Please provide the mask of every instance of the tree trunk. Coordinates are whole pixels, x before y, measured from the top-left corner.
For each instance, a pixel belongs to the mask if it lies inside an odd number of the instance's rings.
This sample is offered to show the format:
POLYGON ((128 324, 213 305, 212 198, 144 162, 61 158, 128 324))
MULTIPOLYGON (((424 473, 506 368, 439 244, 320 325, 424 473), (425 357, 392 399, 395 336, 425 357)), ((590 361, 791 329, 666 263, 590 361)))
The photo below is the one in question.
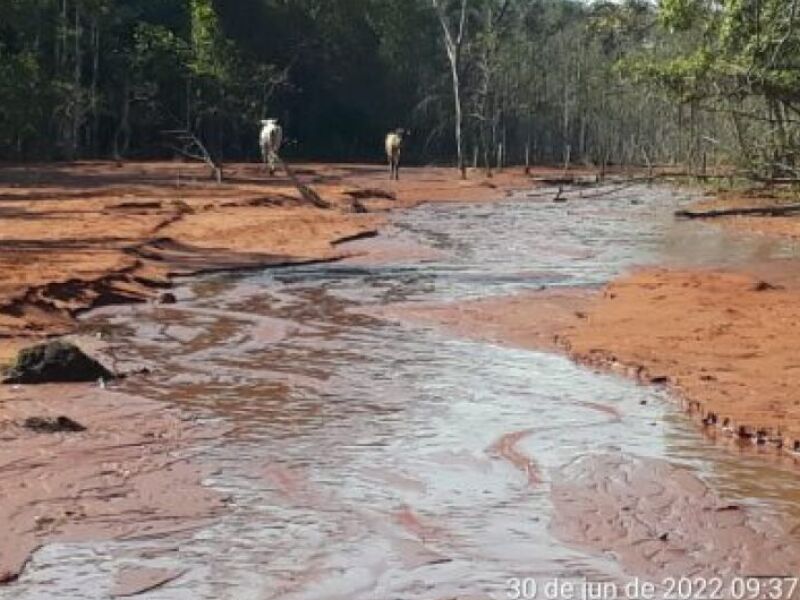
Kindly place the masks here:
POLYGON ((455 134, 457 157, 457 167, 461 174, 461 179, 466 179, 466 169, 463 154, 463 115, 461 99, 461 90, 458 61, 454 59, 451 62, 451 68, 454 98, 455 124, 455 134))
POLYGON ((466 28, 466 17, 468 0, 461 0, 458 25, 456 32, 451 31, 446 12, 439 0, 431 0, 434 9, 441 26, 444 39, 445 49, 450 66, 454 100, 455 134, 457 157, 457 167, 461 174, 462 179, 466 179, 466 166, 463 153, 463 117, 460 74, 461 60, 461 51, 466 28))
POLYGON ((99 67, 100 39, 100 29, 98 23, 97 16, 92 19, 92 44, 93 48, 92 69, 91 98, 92 123, 91 128, 91 142, 95 154, 98 154, 99 125, 98 96, 97 91, 98 87, 99 67))
POLYGON ((568 80, 566 77, 563 83, 563 103, 562 126, 563 160, 566 169, 568 168, 570 160, 571 148, 569 141, 570 117, 569 95, 568 80))
POLYGON ((530 174, 530 138, 528 138, 525 148, 525 174, 528 175, 530 174))
POLYGON ((502 133, 502 139, 500 152, 501 158, 499 167, 501 170, 505 168, 507 161, 507 130, 504 122, 502 133))
POLYGON ((115 160, 120 161, 127 152, 130 142, 130 84, 129 77, 126 77, 123 87, 123 95, 120 119, 114 140, 114 156, 115 160))
POLYGON ((70 147, 70 158, 76 159, 80 145, 80 132, 82 117, 82 101, 81 86, 82 72, 82 62, 80 40, 82 30, 80 20, 79 5, 76 1, 74 8, 74 61, 72 121, 70 147))

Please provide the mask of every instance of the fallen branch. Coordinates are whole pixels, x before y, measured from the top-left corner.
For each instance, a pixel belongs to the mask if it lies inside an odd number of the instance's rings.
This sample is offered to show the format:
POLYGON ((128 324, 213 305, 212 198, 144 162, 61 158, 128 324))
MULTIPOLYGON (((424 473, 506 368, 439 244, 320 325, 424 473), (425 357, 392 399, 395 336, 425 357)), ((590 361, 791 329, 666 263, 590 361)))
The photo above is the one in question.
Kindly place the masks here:
POLYGON ((790 204, 790 205, 755 207, 747 207, 724 209, 717 209, 705 211, 682 210, 674 212, 675 216, 679 218, 696 219, 700 219, 733 216, 788 216, 796 213, 800 213, 800 204, 790 204))
MULTIPOLYGON (((655 173, 651 175, 625 177, 613 176, 602 180, 576 179, 568 177, 532 178, 535 183, 541 184, 546 183, 552 185, 547 185, 542 192, 530 192, 525 195, 529 198, 552 197, 554 202, 563 202, 573 198, 588 199, 611 195, 640 184, 652 184, 665 179, 691 177, 684 173, 655 173), (552 192, 553 187, 558 190, 558 194, 553 199, 552 192), (592 193, 588 190, 598 190, 592 193)), ((726 177, 709 175, 708 177, 726 177)))
POLYGON ((538 177, 532 178, 532 181, 539 184, 550 186, 568 185, 573 186, 590 186, 596 184, 596 180, 594 177, 590 178, 577 176, 557 176, 553 177, 538 177))
MULTIPOLYGON (((636 178, 628 180, 623 180, 620 184, 616 185, 612 182, 608 181, 601 183, 583 186, 565 190, 562 186, 558 186, 558 192, 552 201, 556 203, 561 202, 566 202, 571 199, 588 199, 611 195, 645 182, 651 182, 650 178, 636 178), (588 189, 593 189, 598 191, 590 193, 585 192, 588 189)), ((544 192, 540 194, 530 193, 526 197, 550 196, 551 192, 544 192)))
POLYGON ((795 185, 800 183, 800 178, 796 177, 767 177, 756 175, 752 175, 751 178, 755 181, 769 185, 795 185))
POLYGON ((344 192, 344 194, 349 196, 354 199, 360 200, 365 199, 379 199, 396 200, 397 198, 395 193, 379 188, 361 188, 359 189, 349 190, 344 192))
POLYGON ((287 163, 286 164, 283 160, 276 156, 276 159, 278 163, 283 169, 304 200, 309 203, 319 208, 327 209, 331 208, 331 204, 320 197, 318 193, 314 191, 311 187, 304 184, 299 180, 287 163))
POLYGON ((589 194, 582 191, 579 192, 579 198, 586 199, 595 198, 614 194, 643 183, 652 183, 654 178, 646 177, 644 178, 634 178, 626 181, 624 180, 618 185, 614 186, 610 183, 609 183, 602 187, 597 192, 589 194))
POLYGON ((222 165, 215 161, 211 154, 202 142, 193 132, 186 130, 169 130, 162 133, 172 136, 183 145, 181 146, 170 145, 170 148, 177 153, 188 159, 195 160, 205 163, 211 170, 218 184, 222 183, 222 165))

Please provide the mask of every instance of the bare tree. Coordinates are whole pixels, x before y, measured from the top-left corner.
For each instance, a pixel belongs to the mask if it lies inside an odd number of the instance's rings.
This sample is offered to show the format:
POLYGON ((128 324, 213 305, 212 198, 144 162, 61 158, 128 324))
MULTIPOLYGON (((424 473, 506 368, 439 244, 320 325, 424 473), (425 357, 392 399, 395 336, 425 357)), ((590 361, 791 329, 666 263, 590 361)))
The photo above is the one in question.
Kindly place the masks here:
POLYGON ((461 59, 467 25, 467 11, 469 0, 460 0, 456 23, 451 23, 447 8, 448 0, 431 0, 432 4, 442 28, 444 44, 450 66, 454 99, 455 123, 455 132, 457 155, 457 165, 462 178, 466 178, 466 166, 463 153, 463 116, 461 92, 461 59))

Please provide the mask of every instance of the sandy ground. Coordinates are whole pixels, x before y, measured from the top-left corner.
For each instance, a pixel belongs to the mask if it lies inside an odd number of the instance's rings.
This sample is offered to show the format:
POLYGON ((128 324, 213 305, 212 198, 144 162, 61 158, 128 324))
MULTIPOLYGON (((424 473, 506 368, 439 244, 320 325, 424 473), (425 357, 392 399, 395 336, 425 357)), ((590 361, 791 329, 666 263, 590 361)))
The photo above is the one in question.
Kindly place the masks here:
MULTIPOLYGON (((333 206, 328 210, 306 205, 286 177, 268 178, 258 165, 228 165, 225 184, 211 183, 204 167, 171 162, 122 164, 96 162, 64 165, 0 165, 0 364, 9 363, 18 348, 48 336, 71 333, 81 312, 104 305, 152 301, 169 288, 174 277, 221 269, 249 268, 306 261, 335 260, 358 252, 358 245, 342 251, 339 242, 376 233, 387 210, 428 201, 478 201, 500 199, 513 189, 531 187, 532 179, 518 170, 498 174, 490 181, 475 173, 462 182, 452 169, 404 169, 402 181, 390 183, 383 167, 359 165, 297 165, 296 174, 333 206)), ((225 502, 200 484, 203 474, 191 456, 223 433, 223 427, 155 401, 118 394, 94 385, 54 385, 39 387, 0 386, 0 517, 7 527, 0 541, 0 583, 14 581, 38 546, 55 541, 157 536, 192 530, 223 508, 225 502), (80 432, 38 433, 25 426, 28 418, 55 418, 66 416, 86 428, 80 432)), ((157 586, 180 573, 127 571, 119 574, 116 593, 123 595, 157 586)), ((102 342, 79 339, 88 352, 102 352, 102 342)))

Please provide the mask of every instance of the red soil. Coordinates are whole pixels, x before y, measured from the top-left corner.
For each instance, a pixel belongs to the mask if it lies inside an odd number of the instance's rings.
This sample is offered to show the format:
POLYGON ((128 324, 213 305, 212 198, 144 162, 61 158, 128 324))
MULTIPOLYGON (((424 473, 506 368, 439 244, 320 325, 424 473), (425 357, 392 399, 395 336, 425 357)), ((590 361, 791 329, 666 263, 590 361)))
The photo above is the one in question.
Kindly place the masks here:
POLYGON ((389 182, 383 167, 363 165, 296 165, 296 174, 335 207, 329 211, 306 205, 286 177, 268 178, 258 164, 229 165, 224 185, 210 182, 205 167, 174 162, 124 163, 92 162, 58 165, 0 165, 0 338, 0 363, 17 348, 14 339, 64 333, 72 329, 74 316, 85 309, 111 303, 146 301, 158 295, 158 289, 169 285, 170 276, 210 270, 308 260, 331 260, 343 255, 335 242, 375 230, 384 221, 379 212, 394 206, 409 206, 423 201, 482 200, 502 198, 509 189, 531 186, 531 179, 517 170, 500 173, 490 181, 473 173, 467 181, 460 180, 452 169, 429 168, 404 170, 400 182, 389 182), (373 214, 355 214, 354 197, 373 214))

